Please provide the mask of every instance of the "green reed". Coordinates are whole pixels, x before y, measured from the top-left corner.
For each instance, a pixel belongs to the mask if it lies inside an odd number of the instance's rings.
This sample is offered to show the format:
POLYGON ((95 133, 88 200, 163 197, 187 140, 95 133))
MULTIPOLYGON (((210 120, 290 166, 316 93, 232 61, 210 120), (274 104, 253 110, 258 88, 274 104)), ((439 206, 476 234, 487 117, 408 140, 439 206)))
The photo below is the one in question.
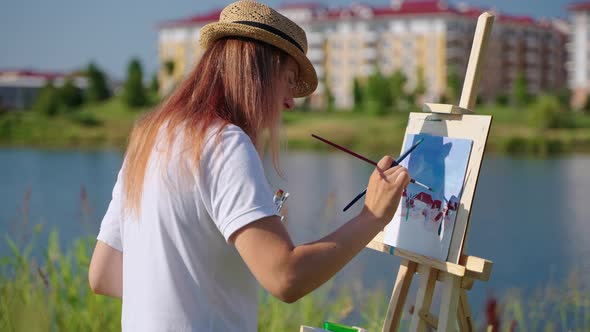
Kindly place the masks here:
MULTIPOLYGON (((11 252, 0 259, 0 331, 120 331, 121 301, 93 294, 89 288, 87 278, 89 262, 95 241, 92 236, 75 240, 68 250, 62 250, 57 231, 52 231, 49 235, 46 247, 38 255, 40 248, 34 248, 35 236, 27 246, 20 247, 7 236, 5 240, 11 252)), ((259 331, 298 331, 300 325, 321 326, 324 320, 361 326, 375 332, 381 329, 390 293, 380 288, 368 290, 342 283, 337 286, 333 281, 293 304, 284 304, 264 291, 260 291, 259 322, 259 331)), ((498 303, 493 310, 494 319, 500 322, 498 331, 590 331, 590 294, 587 280, 580 278, 581 273, 574 273, 564 284, 543 287, 525 296, 521 290, 510 290, 501 300, 487 299, 498 303)), ((488 318, 485 312, 476 316, 477 326, 484 330, 488 318)), ((400 331, 407 329, 407 319, 409 315, 405 313, 400 331)), ((479 304, 474 304, 473 311, 477 314, 479 304)), ((39 234, 40 228, 34 233, 39 234)))

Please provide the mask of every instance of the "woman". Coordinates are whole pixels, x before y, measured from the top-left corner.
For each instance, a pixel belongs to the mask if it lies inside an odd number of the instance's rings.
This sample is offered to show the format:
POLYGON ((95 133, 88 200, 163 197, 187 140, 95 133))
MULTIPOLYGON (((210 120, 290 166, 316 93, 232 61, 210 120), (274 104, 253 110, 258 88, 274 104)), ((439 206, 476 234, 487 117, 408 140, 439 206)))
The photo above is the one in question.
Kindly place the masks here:
POLYGON ((305 34, 301 28, 269 7, 253 1, 239 1, 224 8, 218 22, 207 25, 201 31, 201 45, 206 51, 193 71, 160 109, 147 115, 133 130, 123 165, 114 188, 112 200, 102 223, 89 271, 90 286, 94 292, 123 299, 122 330, 155 331, 173 330, 192 331, 255 331, 257 327, 257 281, 274 296, 285 302, 294 302, 327 281, 359 252, 391 219, 409 179, 406 169, 399 167, 387 169, 393 158, 383 157, 370 179, 363 211, 333 233, 313 243, 294 246, 276 211, 257 149, 262 132, 269 130, 275 168, 277 157, 277 129, 282 109, 293 109, 293 98, 309 95, 317 86, 317 76, 305 54, 307 47, 305 34))

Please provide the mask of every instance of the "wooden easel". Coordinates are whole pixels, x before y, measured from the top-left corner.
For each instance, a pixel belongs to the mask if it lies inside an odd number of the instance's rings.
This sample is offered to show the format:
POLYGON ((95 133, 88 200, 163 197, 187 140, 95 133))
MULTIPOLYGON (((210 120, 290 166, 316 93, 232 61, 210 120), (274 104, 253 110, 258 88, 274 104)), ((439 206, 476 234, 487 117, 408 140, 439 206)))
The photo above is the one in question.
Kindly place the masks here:
POLYGON ((447 261, 442 261, 389 246, 383 242, 383 231, 366 247, 401 257, 402 261, 396 279, 382 331, 387 332, 397 331, 403 314, 406 299, 414 274, 420 274, 420 282, 410 323, 410 331, 425 331, 428 326, 441 331, 454 331, 456 317, 460 331, 474 331, 474 326, 466 291, 471 289, 475 280, 488 281, 492 267, 492 262, 478 257, 463 255, 462 251, 465 243, 471 207, 491 122, 491 116, 472 115, 475 104, 483 52, 490 34, 494 16, 486 12, 480 15, 477 24, 459 106, 443 104, 426 104, 424 113, 411 113, 406 134, 425 133, 442 136, 472 139, 473 144, 462 195, 453 233, 447 261), (442 283, 442 292, 441 307, 438 317, 429 312, 435 287, 437 280, 442 283))

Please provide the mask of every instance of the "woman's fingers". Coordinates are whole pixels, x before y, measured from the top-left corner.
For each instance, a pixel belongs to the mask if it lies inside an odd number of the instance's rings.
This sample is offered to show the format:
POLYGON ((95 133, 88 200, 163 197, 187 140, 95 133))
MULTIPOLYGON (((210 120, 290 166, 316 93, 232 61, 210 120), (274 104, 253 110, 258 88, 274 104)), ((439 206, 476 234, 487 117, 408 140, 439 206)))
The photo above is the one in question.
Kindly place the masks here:
POLYGON ((385 223, 389 222, 393 216, 401 198, 402 192, 409 182, 410 178, 406 168, 399 166, 388 168, 393 163, 393 158, 389 156, 384 156, 379 162, 372 175, 369 180, 365 202, 365 208, 374 216, 385 223))

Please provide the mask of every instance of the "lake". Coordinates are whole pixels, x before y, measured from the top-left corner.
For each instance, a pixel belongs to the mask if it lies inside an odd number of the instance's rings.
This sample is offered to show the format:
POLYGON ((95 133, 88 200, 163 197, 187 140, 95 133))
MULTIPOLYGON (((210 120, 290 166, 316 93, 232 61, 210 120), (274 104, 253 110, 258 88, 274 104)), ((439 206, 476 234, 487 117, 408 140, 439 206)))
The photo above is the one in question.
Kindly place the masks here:
MULTIPOLYGON (((506 157, 490 156, 484 160, 475 198, 465 253, 493 260, 494 265, 490 281, 486 283, 476 283, 469 295, 477 313, 483 308, 483 301, 488 291, 500 296, 513 287, 528 291, 550 284, 561 285, 573 271, 585 277, 590 271, 590 261, 584 258, 590 254, 590 200, 590 156, 570 156, 553 159, 519 159, 506 157)), ((20 243, 29 236, 33 225, 40 223, 44 225, 39 241, 42 247, 46 242, 46 233, 51 229, 58 229, 63 246, 68 247, 72 239, 85 235, 96 235, 102 216, 109 203, 112 187, 122 161, 122 153, 115 151, 69 151, 4 148, 0 150, 0 232, 20 243)), ((291 194, 287 202, 288 230, 296 243, 316 240, 332 231, 360 211, 360 203, 344 214, 340 211, 365 185, 373 168, 347 155, 309 152, 290 152, 281 158, 284 180, 276 176, 270 162, 264 163, 273 189, 282 188, 291 194)), ((389 297, 399 262, 398 258, 366 249, 335 277, 338 284, 353 287, 358 290, 382 287, 389 297)), ((0 243, 0 257, 9 252, 3 239, 0 243)))

